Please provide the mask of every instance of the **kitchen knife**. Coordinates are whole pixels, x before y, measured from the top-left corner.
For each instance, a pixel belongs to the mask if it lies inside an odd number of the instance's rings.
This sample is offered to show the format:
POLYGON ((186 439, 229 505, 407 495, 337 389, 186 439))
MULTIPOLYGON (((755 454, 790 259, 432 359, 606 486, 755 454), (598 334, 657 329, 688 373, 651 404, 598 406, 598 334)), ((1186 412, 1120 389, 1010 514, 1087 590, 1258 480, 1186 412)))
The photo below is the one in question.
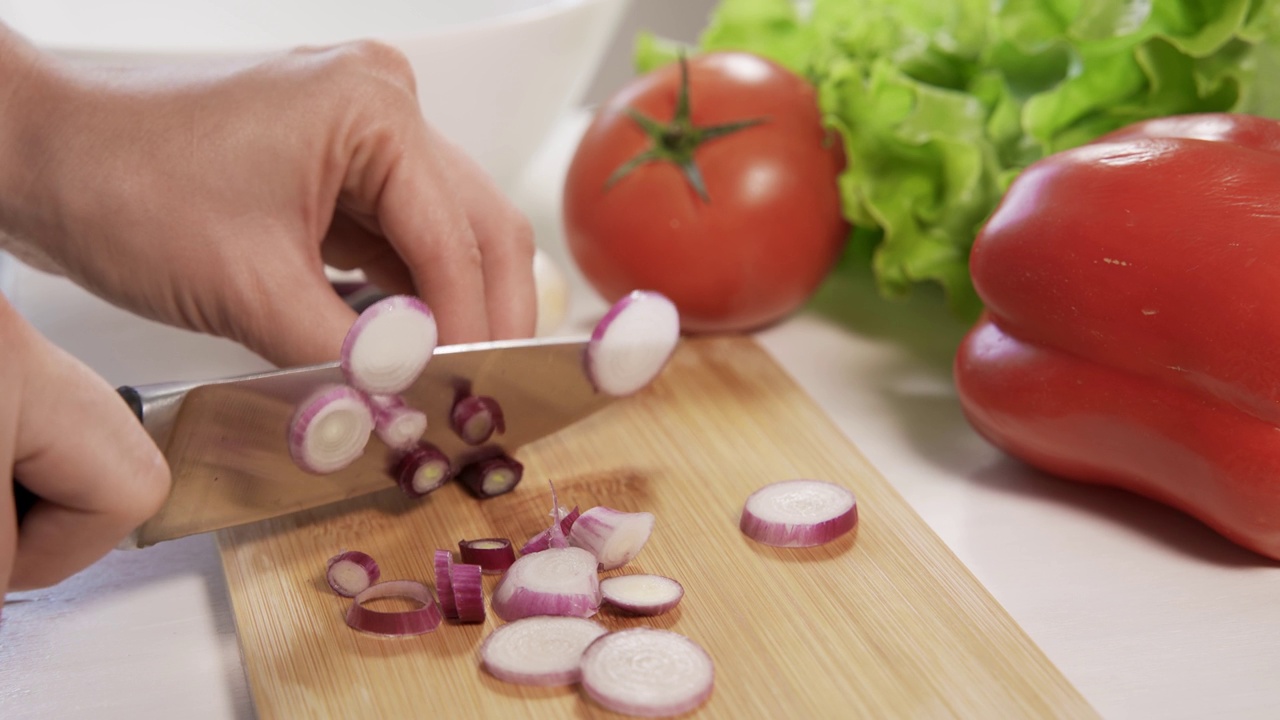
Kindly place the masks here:
MULTIPOLYGON (((209 381, 127 387, 119 389, 168 459, 173 483, 169 498, 159 512, 140 527, 132 539, 139 548, 171 539, 279 516, 395 487, 390 468, 396 455, 373 435, 362 457, 345 469, 326 475, 311 474, 297 467, 289 454, 286 435, 296 405, 320 385, 344 381, 337 362, 209 381)), ((424 438, 448 454, 456 470, 469 461, 496 452, 514 453, 520 446, 561 430, 607 406, 614 397, 596 391, 583 369, 588 336, 477 343, 438 347, 420 377, 403 395, 408 404, 427 413, 429 425, 424 438), (504 414, 505 430, 480 447, 467 446, 450 428, 449 414, 456 397, 465 392, 493 397, 504 414)))

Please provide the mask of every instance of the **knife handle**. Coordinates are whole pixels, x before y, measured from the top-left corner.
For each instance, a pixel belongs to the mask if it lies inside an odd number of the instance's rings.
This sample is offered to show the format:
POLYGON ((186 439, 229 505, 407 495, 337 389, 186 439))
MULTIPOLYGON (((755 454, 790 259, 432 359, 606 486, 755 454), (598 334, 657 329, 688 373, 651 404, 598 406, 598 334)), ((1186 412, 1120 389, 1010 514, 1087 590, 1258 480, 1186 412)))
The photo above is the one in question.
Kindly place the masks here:
MULTIPOLYGON (((39 497, 26 488, 18 479, 14 477, 13 488, 17 523, 20 527, 25 516, 35 504, 39 501, 39 497)), ((135 416, 140 422, 143 418, 143 410, 144 404, 140 393, 134 388, 130 386, 122 386, 116 389, 122 399, 127 403, 135 416)))

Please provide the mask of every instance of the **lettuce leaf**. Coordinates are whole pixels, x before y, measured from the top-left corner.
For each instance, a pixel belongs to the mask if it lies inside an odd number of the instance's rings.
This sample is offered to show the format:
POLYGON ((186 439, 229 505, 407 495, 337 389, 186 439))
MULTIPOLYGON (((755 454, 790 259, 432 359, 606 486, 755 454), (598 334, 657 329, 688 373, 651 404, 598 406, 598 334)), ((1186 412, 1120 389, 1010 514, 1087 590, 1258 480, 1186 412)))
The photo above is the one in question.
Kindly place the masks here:
MULTIPOLYGON (((842 135, 850 163, 840 179, 844 212, 855 228, 845 264, 869 264, 882 296, 905 297, 920 283, 940 284, 956 316, 971 320, 982 307, 968 277, 968 253, 976 234, 1018 172, 1034 161, 1148 117, 1195 112, 1233 111, 1280 117, 1280 92, 1256 81, 1280 63, 1280 0, 811 0, 721 0, 695 46, 686 51, 744 50, 768 57, 813 81, 826 122, 842 135)), ((636 41, 635 65, 642 73, 677 59, 680 46, 643 33, 636 41)))

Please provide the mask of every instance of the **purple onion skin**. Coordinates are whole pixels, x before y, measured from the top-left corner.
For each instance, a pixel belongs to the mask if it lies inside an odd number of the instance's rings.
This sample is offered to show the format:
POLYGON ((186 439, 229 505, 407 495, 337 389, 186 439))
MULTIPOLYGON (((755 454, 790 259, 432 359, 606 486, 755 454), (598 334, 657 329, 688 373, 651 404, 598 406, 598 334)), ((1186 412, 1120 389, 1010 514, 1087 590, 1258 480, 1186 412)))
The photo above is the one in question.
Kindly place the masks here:
POLYGON ((775 547, 794 548, 819 546, 833 541, 856 528, 858 517, 858 507, 856 503, 846 512, 832 519, 813 525, 789 528, 783 525, 762 520, 751 513, 744 511, 740 519, 740 529, 743 534, 759 543, 775 547))
MULTIPOLYGON (((520 550, 521 555, 542 551, 550 548, 551 528, 547 528, 529 539, 520 550)), ((560 521, 561 533, 567 537, 574 523, 580 515, 580 509, 576 506, 560 521)))

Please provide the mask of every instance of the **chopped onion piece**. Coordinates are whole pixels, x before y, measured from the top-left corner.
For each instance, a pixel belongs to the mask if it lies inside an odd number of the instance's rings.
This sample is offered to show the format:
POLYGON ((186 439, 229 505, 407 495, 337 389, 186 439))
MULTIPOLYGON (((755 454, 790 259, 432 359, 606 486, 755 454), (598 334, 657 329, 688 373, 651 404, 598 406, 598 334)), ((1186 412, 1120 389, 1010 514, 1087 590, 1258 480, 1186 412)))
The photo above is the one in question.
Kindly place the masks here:
POLYGON ((458 612, 452 587, 453 557, 450 551, 443 549, 437 549, 434 553, 433 564, 436 587, 442 612, 444 616, 450 619, 458 619, 458 612))
POLYGON ((700 706, 711 696, 714 685, 714 666, 710 657, 702 647, 686 636, 667 630, 643 627, 610 632, 598 638, 584 651, 581 661, 581 683, 586 694, 604 708, 627 715, 647 717, 665 717, 683 714, 700 706))
POLYGON ((740 520, 740 529, 748 537, 763 544, 780 547, 807 547, 820 545, 832 541, 853 529, 857 522, 857 504, 854 494, 844 487, 825 481, 805 479, 795 479, 770 483, 752 493, 745 502, 740 520))
POLYGON ((586 366, 588 377, 599 392, 615 396, 630 395, 644 388, 659 374, 670 358, 680 338, 680 320, 676 306, 665 296, 657 292, 637 290, 618 300, 596 325, 586 351, 586 366))
POLYGON ((498 402, 489 396, 464 395, 455 402, 451 410, 450 417, 451 426, 460 439, 470 445, 479 445, 487 441, 495 433, 502 434, 505 430, 505 423, 503 413, 498 402))
POLYGON ((581 656, 589 644, 606 633, 606 628, 592 620, 577 617, 559 616, 531 616, 503 624, 492 631, 480 646, 481 665, 488 673, 503 681, 518 684, 544 686, 570 685, 579 682, 581 656))
POLYGON ((573 525, 568 535, 570 545, 588 550, 598 558, 601 570, 613 569, 624 565, 638 554, 651 535, 655 522, 654 514, 644 512, 624 512, 602 506, 597 506, 583 512, 573 525))
POLYGON ((336 593, 345 597, 354 597, 359 593, 378 581, 380 577, 380 569, 376 561, 366 553, 358 551, 346 551, 330 558, 327 562, 326 579, 329 585, 336 593))
POLYGON ((664 613, 674 608, 680 601, 684 594, 683 586, 674 579, 654 574, 630 574, 611 577, 601 580, 600 587, 603 601, 617 608, 633 614, 650 616, 664 613))
POLYGON ((346 624, 355 629, 367 633, 389 636, 404 636, 421 634, 435 630, 442 621, 441 614, 430 588, 419 582, 411 580, 394 580, 374 584, 355 596, 346 616, 346 624), (373 610, 364 606, 365 602, 388 597, 404 598, 419 603, 420 607, 410 610, 389 612, 373 610))
POLYGON ((515 562, 515 552, 509 539, 503 538, 482 538, 471 540, 463 540, 459 542, 460 557, 462 562, 478 565, 484 574, 501 574, 515 562))
POLYGON ((291 420, 288 435, 288 447, 294 462, 305 471, 317 474, 327 474, 348 466, 362 455, 375 425, 372 413, 363 395, 355 389, 339 384, 330 384, 319 388, 299 404, 291 420))
POLYGON ((601 600, 597 570, 598 561, 593 554, 579 548, 551 548, 534 554, 521 556, 504 574, 493 591, 491 605, 496 615, 506 621, 537 615, 590 617, 598 611, 601 600))
POLYGON ((397 485, 410 497, 420 497, 434 491, 448 482, 452 475, 452 467, 448 457, 438 448, 421 440, 409 451, 401 457, 396 470, 397 485))
POLYGON ((390 448, 398 450, 407 450, 413 447, 422 437, 428 426, 428 420, 426 414, 409 406, 400 395, 369 395, 368 400, 372 410, 375 424, 374 429, 379 438, 390 448))
MULTIPOLYGON (((549 527, 529 539, 520 550, 521 555, 540 551, 552 547, 550 543, 553 533, 553 527, 549 527)), ((580 509, 576 506, 559 520, 560 536, 567 536, 580 514, 580 509)), ((559 545, 563 547, 567 545, 559 545)))
POLYGON ((508 455, 499 455, 468 463, 459 473, 458 478, 474 496, 483 499, 490 498, 507 493, 514 489, 523 477, 523 464, 508 455))
POLYGON ((484 621, 486 616, 483 596, 482 573, 479 565, 462 563, 453 563, 450 572, 450 583, 458 621, 468 623, 479 623, 484 621))
POLYGON ((403 392, 415 381, 432 357, 438 340, 436 321, 429 307, 418 298, 407 295, 392 295, 377 301, 361 312, 347 334, 341 347, 340 364, 348 384, 369 394, 393 394, 403 392))

